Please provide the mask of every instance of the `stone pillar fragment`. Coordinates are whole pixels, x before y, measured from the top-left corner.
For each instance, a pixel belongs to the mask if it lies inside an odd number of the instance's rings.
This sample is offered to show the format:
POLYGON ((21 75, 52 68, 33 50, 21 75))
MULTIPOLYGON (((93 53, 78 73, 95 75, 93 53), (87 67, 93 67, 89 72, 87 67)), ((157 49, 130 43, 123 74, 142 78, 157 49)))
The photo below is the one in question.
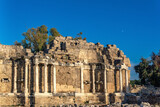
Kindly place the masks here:
POLYGON ((35 74, 35 86, 36 84, 35 89, 35 93, 39 93, 39 69, 38 71, 39 67, 38 64, 39 66, 38 59, 36 57, 35 62, 35 71, 36 69, 35 74))
POLYGON ((104 69, 104 92, 107 93, 107 77, 106 70, 106 66, 104 69))
POLYGON ((29 94, 28 93, 28 66, 29 64, 28 59, 25 59, 25 95, 29 94))
POLYGON ((14 87, 13 92, 16 93, 17 93, 17 65, 18 64, 14 63, 14 87))
POLYGON ((81 93, 84 93, 84 88, 83 75, 83 64, 81 67, 81 93))
POLYGON ((96 65, 92 65, 92 92, 95 93, 95 73, 96 65))
POLYGON ((128 73, 127 68, 125 71, 126 75, 125 73, 126 77, 126 80, 125 78, 126 82, 125 81, 126 84, 126 93, 130 92, 129 91, 128 82, 128 73))
POLYGON ((56 93, 56 68, 54 64, 53 69, 53 93, 56 93))
POLYGON ((47 71, 47 67, 48 63, 45 63, 44 66, 45 71, 44 72, 44 77, 45 75, 44 80, 44 92, 47 93, 48 91, 48 85, 47 80, 48 76, 47 71))
POLYGON ((120 75, 119 73, 120 78, 120 82, 119 80, 120 86, 120 92, 123 92, 123 88, 122 79, 122 69, 119 70, 120 75))

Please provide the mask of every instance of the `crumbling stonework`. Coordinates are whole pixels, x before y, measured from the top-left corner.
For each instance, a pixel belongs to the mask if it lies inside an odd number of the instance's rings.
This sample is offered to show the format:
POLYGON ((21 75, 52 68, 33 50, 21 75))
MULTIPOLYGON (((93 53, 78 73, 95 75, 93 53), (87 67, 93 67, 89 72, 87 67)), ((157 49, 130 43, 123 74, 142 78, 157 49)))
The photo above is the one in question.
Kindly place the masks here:
POLYGON ((131 93, 126 94, 126 102, 130 103, 134 104, 132 103, 138 104, 136 103, 148 102, 150 104, 155 105, 157 105, 155 104, 160 105, 160 89, 159 87, 155 87, 150 85, 142 86, 138 85, 136 86, 131 88, 131 93))
POLYGON ((99 43, 95 44, 93 43, 89 43, 85 40, 75 40, 71 37, 56 37, 53 41, 51 45, 48 45, 46 50, 33 54, 30 49, 24 49, 20 46, 12 46, 0 45, 0 95, 0 105, 38 105, 48 105, 64 103, 70 104, 77 103, 77 104, 92 103, 92 104, 103 103, 107 104, 111 102, 120 102, 123 100, 124 94, 129 92, 130 71, 129 72, 128 67, 132 66, 130 64, 129 58, 126 57, 123 52, 116 47, 116 45, 108 45, 105 47, 99 43), (110 94, 114 94, 114 101, 111 101, 110 94), (7 99, 14 100, 7 104, 7 99))

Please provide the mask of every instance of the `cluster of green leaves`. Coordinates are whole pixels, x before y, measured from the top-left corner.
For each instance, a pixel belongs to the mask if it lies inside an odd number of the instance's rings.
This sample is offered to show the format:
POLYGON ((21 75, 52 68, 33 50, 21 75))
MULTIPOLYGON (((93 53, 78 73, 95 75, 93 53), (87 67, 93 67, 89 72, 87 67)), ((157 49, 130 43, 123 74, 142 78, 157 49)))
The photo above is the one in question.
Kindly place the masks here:
POLYGON ((134 67, 136 72, 139 73, 139 77, 141 81, 141 84, 145 84, 150 83, 152 85, 160 87, 160 81, 159 83, 160 79, 160 51, 158 54, 152 53, 151 60, 146 60, 148 59, 141 58, 141 61, 138 65, 134 67))
POLYGON ((14 45, 19 46, 21 46, 21 42, 20 44, 17 40, 16 42, 15 40, 14 45))
POLYGON ((130 84, 132 85, 133 88, 135 85, 141 85, 141 81, 139 80, 130 80, 130 84))
MULTIPOLYGON (((82 34, 84 33, 81 32, 79 33, 78 33, 76 37, 75 36, 74 40, 82 40, 82 34)), ((83 38, 83 40, 86 40, 86 38, 83 38)))
POLYGON ((27 30, 29 31, 23 33, 22 36, 23 34, 24 38, 22 41, 22 45, 24 48, 28 48, 32 49, 33 52, 36 52, 41 51, 45 49, 47 44, 50 44, 53 39, 58 36, 61 36, 57 30, 55 29, 57 28, 52 28, 51 27, 50 32, 48 32, 47 27, 44 25, 41 26, 37 28, 32 28, 27 30), (50 34, 49 36, 47 35, 50 34))
POLYGON ((54 37, 58 37, 61 36, 57 30, 56 28, 52 28, 50 29, 50 33, 51 35, 49 37, 49 43, 50 43, 56 38, 54 37))

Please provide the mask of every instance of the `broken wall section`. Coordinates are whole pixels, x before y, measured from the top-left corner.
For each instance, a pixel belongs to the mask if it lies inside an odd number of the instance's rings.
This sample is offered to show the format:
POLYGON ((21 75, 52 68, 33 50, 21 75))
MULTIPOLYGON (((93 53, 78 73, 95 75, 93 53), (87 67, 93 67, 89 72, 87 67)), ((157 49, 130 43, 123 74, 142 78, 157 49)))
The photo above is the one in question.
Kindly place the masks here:
POLYGON ((22 46, 8 45, 4 45, 0 44, 0 59, 10 59, 12 57, 19 57, 25 55, 25 51, 22 46))

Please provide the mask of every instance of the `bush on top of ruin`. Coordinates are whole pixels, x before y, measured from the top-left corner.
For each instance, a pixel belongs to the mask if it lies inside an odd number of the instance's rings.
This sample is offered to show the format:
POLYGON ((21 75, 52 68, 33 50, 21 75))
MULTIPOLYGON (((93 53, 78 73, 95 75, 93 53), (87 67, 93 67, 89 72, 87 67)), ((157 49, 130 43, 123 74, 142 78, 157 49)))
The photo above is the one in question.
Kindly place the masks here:
POLYGON ((75 40, 83 40, 81 39, 86 40, 86 36, 85 38, 82 38, 82 34, 84 33, 81 33, 83 32, 78 33, 76 37, 72 39, 75 40))
MULTIPOLYGON (((43 25, 42 26, 35 28, 31 28, 26 31, 28 32, 24 32, 22 35, 24 36, 24 39, 20 42, 22 43, 20 43, 16 41, 15 42, 14 44, 20 46, 18 45, 22 45, 24 48, 28 48, 32 50, 32 52, 36 52, 43 51, 45 50, 48 44, 51 44, 53 40, 57 37, 63 36, 57 31, 57 29, 55 28, 51 28, 48 32, 48 30, 47 26, 43 25)), ((73 39, 75 40, 81 40, 82 38, 82 32, 81 32, 76 35, 78 36, 73 39)), ((85 40, 86 40, 86 38, 82 39, 85 40)))

